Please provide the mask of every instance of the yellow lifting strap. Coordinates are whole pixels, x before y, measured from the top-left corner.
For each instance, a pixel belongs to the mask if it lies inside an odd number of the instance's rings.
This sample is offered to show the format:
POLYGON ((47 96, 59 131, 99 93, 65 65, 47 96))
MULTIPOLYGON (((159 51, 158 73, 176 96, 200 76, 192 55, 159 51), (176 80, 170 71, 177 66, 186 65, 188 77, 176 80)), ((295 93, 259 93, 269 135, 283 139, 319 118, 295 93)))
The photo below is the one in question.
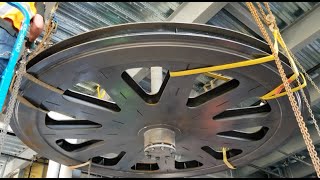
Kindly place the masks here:
POLYGON ((173 77, 183 76, 197 74, 210 72, 215 71, 230 69, 241 67, 249 66, 263 63, 271 61, 275 60, 274 59, 273 55, 268 55, 270 56, 263 57, 261 58, 248 60, 239 62, 221 65, 209 67, 186 70, 174 72, 170 72, 170 76, 173 77))
MULTIPOLYGON (((303 83, 299 86, 292 89, 292 92, 295 92, 307 86, 306 80, 303 74, 302 73, 300 74, 297 68, 294 61, 291 56, 283 41, 282 40, 279 35, 279 31, 278 30, 274 30, 273 33, 275 41, 274 46, 274 47, 278 53, 278 42, 285 50, 288 56, 289 62, 292 68, 294 73, 288 80, 289 84, 298 78, 299 75, 301 75, 302 79, 303 79, 303 83)), ((284 88, 284 84, 281 84, 273 90, 265 95, 261 97, 261 99, 266 100, 268 100, 283 96, 287 94, 287 92, 280 93, 283 88, 284 88)))
MULTIPOLYGON (((268 93, 260 97, 263 100, 269 100, 277 98, 283 96, 287 94, 286 92, 279 93, 284 87, 284 85, 282 84, 280 85, 276 88, 268 93)), ((306 85, 306 80, 303 74, 300 74, 303 80, 303 82, 300 86, 293 88, 292 87, 292 92, 295 92, 305 87, 306 87, 307 83, 306 85)), ((296 79, 294 75, 293 75, 288 79, 290 84, 294 79, 296 79)))
POLYGON ((226 147, 222 147, 223 157, 223 161, 228 168, 233 169, 237 169, 228 161, 227 157, 227 155, 226 151, 227 153, 227 148, 226 147))
MULTIPOLYGON (((172 72, 170 72, 170 76, 172 77, 176 77, 204 73, 205 75, 220 79, 224 77, 219 75, 211 73, 214 71, 217 71, 236 68, 240 67, 244 67, 254 65, 260 64, 272 61, 274 60, 274 55, 270 55, 265 57, 238 62, 234 63, 225 64, 221 65, 202 68, 172 72)), ((289 62, 293 70, 294 74, 290 77, 288 81, 290 83, 297 79, 299 75, 301 75, 303 82, 300 86, 293 88, 292 91, 295 92, 303 88, 307 85, 306 82, 305 77, 301 74, 299 74, 299 72, 289 52, 284 43, 279 36, 279 31, 274 29, 273 33, 274 37, 275 44, 274 42, 274 47, 278 53, 278 42, 285 50, 288 56, 289 62)), ((276 98, 283 96, 287 94, 287 92, 284 92, 280 93, 284 86, 285 85, 281 84, 273 90, 266 94, 260 97, 263 100, 268 100, 276 98)))
POLYGON ((102 99, 105 95, 106 93, 104 89, 101 95, 100 90, 100 85, 97 85, 97 90, 96 88, 97 94, 99 99, 102 99))
POLYGON ((203 74, 209 77, 216 78, 214 79, 219 79, 225 81, 227 81, 232 80, 230 78, 223 76, 222 75, 210 72, 207 72, 203 74))

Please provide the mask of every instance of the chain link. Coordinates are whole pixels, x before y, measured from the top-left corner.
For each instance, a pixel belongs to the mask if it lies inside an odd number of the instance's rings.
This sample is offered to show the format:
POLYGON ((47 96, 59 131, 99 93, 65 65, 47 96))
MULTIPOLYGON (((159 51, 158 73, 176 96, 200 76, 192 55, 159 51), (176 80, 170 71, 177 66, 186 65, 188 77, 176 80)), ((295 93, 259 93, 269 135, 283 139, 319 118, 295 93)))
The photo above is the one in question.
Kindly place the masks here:
MULTIPOLYGON (((291 105, 299 127, 306 145, 318 177, 320 177, 320 160, 317 155, 317 153, 313 144, 309 133, 307 128, 296 101, 289 83, 280 60, 278 56, 278 52, 277 51, 273 46, 273 44, 257 13, 255 8, 251 2, 246 2, 247 5, 251 13, 259 28, 268 44, 269 45, 273 55, 275 57, 275 61, 276 65, 281 77, 291 105)), ((267 9, 270 15, 272 15, 270 8, 266 2, 265 4, 267 9)), ((275 23, 274 29, 278 30, 278 28, 275 23)))
MULTIPOLYGON (((305 93, 303 89, 299 90, 301 91, 303 99, 306 105, 311 118, 312 118, 312 121, 314 125, 319 136, 320 138, 320 129, 315 118, 312 110, 307 98, 305 93)), ((301 83, 299 79, 297 79, 298 85, 301 86, 301 83)))
POLYGON ((266 25, 267 23, 267 25, 271 23, 269 21, 268 23, 267 16, 264 11, 260 3, 261 2, 256 2, 257 6, 258 5, 260 12, 261 13, 263 18, 262 18, 266 25))
POLYGON ((14 106, 16 102, 19 89, 22 79, 23 75, 26 71, 26 54, 28 53, 24 53, 17 72, 16 72, 17 74, 13 87, 7 109, 5 114, 4 121, 4 125, 3 129, 0 134, 0 153, 2 152, 6 137, 7 133, 7 131, 10 121, 11 120, 14 108, 14 106))
MULTIPOLYGON (((306 71, 296 58, 291 51, 290 49, 289 52, 291 56, 298 66, 302 71, 307 79, 309 80, 312 85, 316 90, 320 95, 320 90, 319 88, 308 74, 306 71)), ((282 40, 282 37, 281 38, 282 40)))
MULTIPOLYGON (((20 62, 19 68, 17 72, 11 95, 6 113, 4 119, 4 129, 1 131, 0 136, 0 153, 2 152, 3 146, 6 138, 7 130, 8 127, 13 114, 14 106, 16 102, 18 96, 18 92, 22 79, 23 76, 26 72, 26 66, 27 60, 26 56, 28 51, 28 48, 24 54, 23 53, 22 59, 20 62)), ((34 57, 39 53, 48 47, 51 39, 52 32, 56 30, 57 26, 56 24, 52 22, 53 20, 53 14, 57 8, 58 7, 58 3, 56 3, 54 8, 51 12, 51 15, 47 24, 44 37, 39 45, 30 55, 30 51, 28 59, 32 59, 34 57)))
POLYGON ((9 51, 5 51, 5 52, 0 54, 0 56, 7 56, 11 54, 11 52, 9 51))
MULTIPOLYGON (((4 125, 3 129, 0 133, 0 154, 1 154, 5 141, 9 124, 13 114, 15 104, 18 96, 18 92, 21 84, 23 75, 26 74, 27 54, 28 52, 29 54, 29 55, 28 59, 32 59, 34 57, 40 52, 47 48, 49 46, 51 38, 52 33, 57 29, 57 24, 53 23, 54 13, 58 7, 58 3, 57 1, 51 12, 49 20, 46 26, 45 34, 41 42, 34 51, 30 53, 30 51, 28 48, 24 53, 18 69, 16 73, 15 81, 14 82, 13 87, 8 105, 4 119, 4 125)), ((9 55, 11 52, 8 51, 0 55, 9 55)))
MULTIPOLYGON (((312 119, 312 121, 316 129, 319 136, 320 138, 320 129, 318 125, 317 120, 315 119, 313 111, 312 111, 310 103, 309 103, 307 98, 303 89, 301 89, 301 91, 303 98, 308 110, 310 115, 312 119)), ((307 78, 315 88, 318 92, 319 93, 320 93, 320 89, 318 87, 307 73, 303 67, 296 58, 293 54, 290 49, 287 48, 285 43, 283 43, 284 45, 285 47, 288 51, 290 55, 301 70, 305 75, 307 78)), ((285 42, 284 41, 281 35, 279 33, 280 40, 283 42, 285 42)), ((301 86, 301 83, 298 77, 297 81, 299 86, 301 86)))

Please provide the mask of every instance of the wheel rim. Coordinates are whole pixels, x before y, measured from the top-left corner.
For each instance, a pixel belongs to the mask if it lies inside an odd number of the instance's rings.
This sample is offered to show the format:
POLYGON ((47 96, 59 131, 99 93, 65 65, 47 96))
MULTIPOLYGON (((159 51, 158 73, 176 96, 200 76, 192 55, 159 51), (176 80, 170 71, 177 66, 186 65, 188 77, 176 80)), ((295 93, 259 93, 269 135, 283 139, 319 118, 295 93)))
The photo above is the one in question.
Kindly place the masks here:
MULTIPOLYGON (((210 95, 200 98, 189 98, 191 89, 197 76, 171 77, 167 74, 158 94, 152 96, 145 94, 125 71, 131 68, 160 66, 170 71, 189 69, 235 62, 246 58, 253 59, 252 54, 267 54, 265 44, 257 40, 235 32, 210 26, 190 24, 170 23, 139 23, 101 29, 80 35, 53 46, 33 59, 28 65, 28 72, 36 75, 39 79, 65 91, 66 95, 62 96, 25 80, 21 88, 23 96, 42 109, 63 113, 80 120, 90 120, 78 122, 83 128, 53 121, 45 114, 22 105, 17 106, 15 118, 11 125, 16 134, 32 149, 48 158, 66 165, 76 165, 94 157, 92 171, 99 174, 123 177, 185 177, 221 171, 227 169, 221 159, 221 153, 216 149, 225 146, 233 150, 229 152, 230 160, 235 166, 241 166, 275 149, 287 139, 297 126, 293 121, 294 117, 288 99, 284 97, 269 101, 266 105, 241 109, 225 110, 231 108, 250 97, 260 97, 281 83, 277 70, 272 63, 221 71, 219 73, 235 78, 217 88, 210 95), (165 128, 175 132, 175 145, 177 156, 176 163, 174 158, 151 160, 146 157, 144 152, 143 133, 153 128, 165 128), (85 81, 93 81, 99 83, 115 101, 116 105, 68 91, 73 85, 85 81), (262 129, 250 135, 233 131, 262 125, 262 129), (89 139, 86 143, 76 146, 69 145, 62 139, 89 139), (98 157, 110 153, 119 154, 118 158, 100 159, 98 157), (76 103, 71 96, 91 103, 76 103), (151 163, 146 166, 136 163, 151 163)), ((287 72, 291 72, 289 67, 285 65, 287 72)), ((295 97, 300 98, 297 92, 295 97)))

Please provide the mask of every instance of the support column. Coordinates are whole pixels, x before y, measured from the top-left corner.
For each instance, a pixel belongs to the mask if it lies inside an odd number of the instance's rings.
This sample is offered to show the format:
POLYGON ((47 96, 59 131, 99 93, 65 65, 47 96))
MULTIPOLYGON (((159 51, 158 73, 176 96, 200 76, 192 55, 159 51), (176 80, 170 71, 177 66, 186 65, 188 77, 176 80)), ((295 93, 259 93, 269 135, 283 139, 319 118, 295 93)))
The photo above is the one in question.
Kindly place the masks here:
POLYGON ((156 94, 160 88, 162 84, 162 77, 163 79, 162 71, 162 67, 151 67, 151 94, 156 94))
POLYGON ((4 164, 3 164, 1 168, 1 172, 0 177, 3 178, 4 176, 3 177, 5 169, 8 161, 8 157, 7 157, 4 164))
MULTIPOLYGON (((69 167, 62 164, 61 165, 59 174, 59 178, 72 178, 72 174, 73 170, 69 168, 69 167)), ((66 139, 69 143, 74 144, 80 143, 78 141, 80 140, 76 139, 66 139)))
POLYGON ((61 164, 59 176, 59 178, 72 178, 72 169, 70 169, 70 168, 66 166, 61 164))
POLYGON ((57 178, 59 177, 60 165, 60 164, 54 161, 50 160, 49 161, 48 168, 46 178, 57 178))

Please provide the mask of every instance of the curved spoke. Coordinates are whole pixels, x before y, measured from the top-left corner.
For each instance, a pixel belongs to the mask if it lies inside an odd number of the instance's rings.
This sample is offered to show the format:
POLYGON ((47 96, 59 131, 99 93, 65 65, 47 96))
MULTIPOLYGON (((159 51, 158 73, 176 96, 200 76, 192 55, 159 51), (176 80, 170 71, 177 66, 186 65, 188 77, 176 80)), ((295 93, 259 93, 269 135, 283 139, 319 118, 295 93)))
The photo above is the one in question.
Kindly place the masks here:
POLYGON ((47 130, 44 132, 42 132, 44 136, 53 136, 60 139, 101 139, 101 130, 95 129, 76 129, 70 130, 47 130))
POLYGON ((117 154, 121 152, 122 151, 121 149, 123 145, 123 142, 117 143, 112 143, 112 139, 114 139, 115 138, 110 138, 106 140, 104 140, 104 142, 99 144, 99 146, 96 146, 90 149, 85 150, 80 152, 78 152, 77 151, 76 156, 85 159, 89 160, 88 159, 96 157, 105 155, 111 153, 115 153, 117 154))
POLYGON ((110 68, 101 71, 105 78, 103 84, 101 84, 106 90, 109 95, 116 103, 120 108, 124 110, 137 107, 143 106, 145 103, 139 94, 143 93, 143 89, 137 85, 135 81, 124 71, 118 70, 114 70, 110 68))
POLYGON ((161 160, 157 161, 158 167, 159 165, 159 170, 163 171, 164 172, 171 172, 175 171, 175 162, 174 158, 168 158, 166 159, 159 159, 161 160))
MULTIPOLYGON (((191 138, 187 138, 179 143, 180 147, 177 149, 177 153, 180 155, 188 157, 188 159, 183 159, 186 160, 196 160, 201 163, 204 165, 202 166, 213 166, 217 163, 214 161, 216 161, 213 157, 206 153, 202 152, 201 148, 203 143, 202 141, 193 137, 191 138)), ((205 143, 207 143, 208 142, 203 142, 205 143)))
MULTIPOLYGON (((98 106, 94 104, 90 103, 86 103, 85 101, 82 101, 78 103, 70 101, 60 95, 56 94, 49 96, 45 101, 42 102, 42 107, 49 110, 49 111, 53 111, 70 116, 73 118, 81 120, 88 120, 93 121, 98 123, 102 123, 106 121, 104 117, 116 118, 118 112, 114 112, 114 111, 104 107, 98 106)), ((93 99, 95 98, 91 97, 89 97, 93 99)))
POLYGON ((184 107, 185 107, 187 102, 195 80, 197 76, 195 75, 188 75, 190 76, 174 77, 170 77, 167 83, 163 93, 160 100, 160 104, 164 104, 167 106, 169 101, 175 108, 184 107), (179 86, 175 85, 179 84, 179 86))
MULTIPOLYGON (((217 132, 222 131, 232 130, 241 129, 260 126, 269 127, 273 122, 274 118, 271 116, 275 113, 266 112, 257 112, 257 113, 242 115, 238 115, 227 117, 223 119, 215 120, 213 120, 215 124, 216 130, 217 132)), ((237 112, 241 113, 242 112, 246 112, 247 109, 252 109, 257 110, 261 109, 261 107, 253 108, 255 107, 251 108, 243 108, 232 110, 226 111, 224 112, 229 112, 234 111, 231 113, 237 114, 237 112)))
POLYGON ((199 143, 201 147, 206 146, 218 148, 225 147, 239 149, 249 149, 254 148, 255 142, 253 141, 244 141, 237 139, 226 138, 221 136, 214 135, 206 138, 199 138, 199 143))
POLYGON ((228 110, 221 114, 226 116, 220 116, 219 118, 195 119, 188 124, 189 130, 190 133, 197 137, 202 138, 213 136, 217 133, 227 131, 238 130, 262 126, 263 127, 270 127, 274 125, 274 119, 275 113, 270 112, 262 107, 250 107, 246 108, 241 108, 230 110, 228 110), (250 115, 248 110, 252 110, 250 115))
POLYGON ((131 148, 124 156, 116 166, 115 168, 119 169, 120 170, 131 170, 131 167, 135 165, 135 164, 140 162, 145 157, 143 149, 143 147, 138 147, 136 148, 131 148))
MULTIPOLYGON (((203 118, 208 117, 212 117, 221 113, 226 110, 234 107, 243 101, 249 98, 254 97, 258 97, 262 94, 266 92, 266 90, 260 85, 256 83, 251 82, 251 83, 247 82, 247 80, 242 80, 237 88, 231 90, 225 93, 206 102, 195 108, 191 108, 190 111, 195 114, 200 114, 203 118)), ((223 85, 222 84, 220 88, 222 92, 223 91, 224 91, 223 85)), ((232 79, 230 82, 227 82, 224 84, 228 85, 228 83, 232 83, 232 79)), ((219 88, 218 86, 217 89, 219 88)))

